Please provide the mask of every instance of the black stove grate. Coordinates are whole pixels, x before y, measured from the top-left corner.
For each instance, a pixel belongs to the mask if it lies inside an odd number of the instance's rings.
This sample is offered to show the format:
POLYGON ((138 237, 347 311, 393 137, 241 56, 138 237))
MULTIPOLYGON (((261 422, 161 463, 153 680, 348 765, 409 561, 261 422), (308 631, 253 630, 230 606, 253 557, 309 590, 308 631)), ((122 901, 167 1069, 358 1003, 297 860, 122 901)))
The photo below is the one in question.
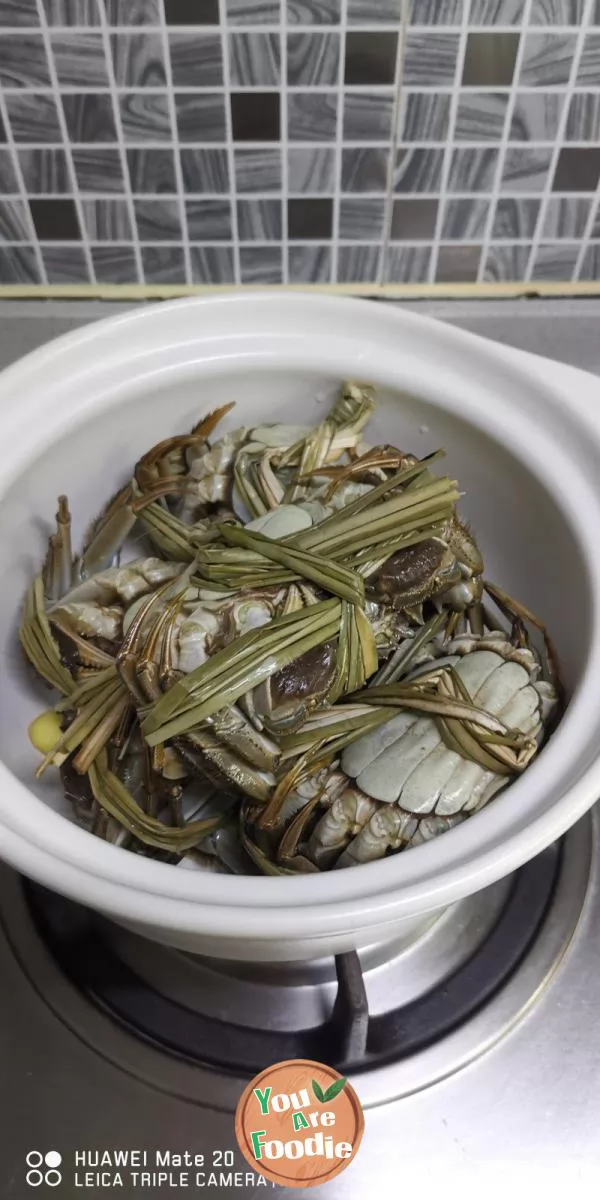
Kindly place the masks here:
POLYGON ((558 843, 543 852, 515 874, 507 900, 497 922, 474 954, 451 975, 417 1000, 380 1015, 370 1016, 364 978, 357 953, 342 954, 336 958, 337 994, 330 1017, 320 1027, 287 1031, 246 1027, 195 1012, 158 993, 136 975, 110 947, 109 925, 90 911, 34 884, 26 883, 28 901, 37 928, 64 975, 96 1005, 134 1033, 167 1052, 229 1073, 252 1075, 278 1060, 307 1058, 325 1062, 341 1070, 359 1071, 399 1060, 426 1048, 464 1024, 495 996, 520 965, 544 924, 551 904, 561 868, 561 847, 558 843))

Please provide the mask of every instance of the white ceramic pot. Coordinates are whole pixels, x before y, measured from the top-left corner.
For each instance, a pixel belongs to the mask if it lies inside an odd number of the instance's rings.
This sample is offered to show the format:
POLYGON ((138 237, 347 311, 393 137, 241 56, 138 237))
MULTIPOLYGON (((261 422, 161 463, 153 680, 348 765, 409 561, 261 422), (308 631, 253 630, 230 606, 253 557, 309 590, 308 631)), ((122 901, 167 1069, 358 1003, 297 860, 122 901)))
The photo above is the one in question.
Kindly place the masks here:
POLYGON ((588 375, 501 347, 414 314, 367 302, 271 292, 189 300, 141 309, 82 329, 33 353, 0 375, 0 576, 3 584, 0 623, 0 855, 21 872, 160 941, 216 956, 271 960, 311 958, 398 936, 409 938, 441 908, 511 872, 565 831, 600 794, 600 552, 600 382, 588 375), (368 436, 423 454, 443 444, 447 451, 447 468, 467 492, 461 509, 476 529, 489 574, 543 617, 556 640, 571 701, 557 733, 525 774, 481 813, 436 841, 379 863, 307 877, 263 878, 206 875, 142 859, 94 838, 70 822, 54 772, 35 781, 36 756, 28 744, 26 726, 48 699, 23 668, 14 635, 25 589, 43 556, 58 493, 68 492, 79 536, 149 444, 192 425, 203 412, 232 399, 238 403, 228 425, 269 421, 316 421, 345 377, 377 384, 380 402, 368 436))

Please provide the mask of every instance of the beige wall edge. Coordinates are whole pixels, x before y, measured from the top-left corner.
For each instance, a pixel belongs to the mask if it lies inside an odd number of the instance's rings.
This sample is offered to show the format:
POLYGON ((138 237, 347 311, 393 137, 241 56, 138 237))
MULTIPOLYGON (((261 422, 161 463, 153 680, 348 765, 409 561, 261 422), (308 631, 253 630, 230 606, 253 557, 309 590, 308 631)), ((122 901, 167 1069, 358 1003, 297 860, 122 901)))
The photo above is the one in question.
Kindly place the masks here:
POLYGON ((211 295, 258 290, 309 292, 389 299, 429 299, 448 298, 471 299, 600 296, 600 281, 571 283, 557 282, 540 283, 506 282, 497 283, 433 284, 389 284, 381 286, 373 284, 303 285, 261 285, 259 289, 248 286, 158 285, 115 285, 78 284, 50 285, 0 285, 0 299, 70 299, 121 300, 167 299, 195 295, 211 295))

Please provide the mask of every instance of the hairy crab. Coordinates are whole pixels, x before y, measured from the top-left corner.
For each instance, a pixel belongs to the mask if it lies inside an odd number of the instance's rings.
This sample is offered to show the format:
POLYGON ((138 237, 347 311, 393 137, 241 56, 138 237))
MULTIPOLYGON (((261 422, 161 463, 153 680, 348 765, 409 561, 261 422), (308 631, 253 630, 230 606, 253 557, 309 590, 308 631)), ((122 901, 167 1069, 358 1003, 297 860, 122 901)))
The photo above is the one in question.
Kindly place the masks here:
POLYGON ((458 485, 431 470, 441 451, 422 459, 389 445, 367 446, 362 435, 375 403, 372 389, 349 383, 318 427, 263 425, 211 436, 232 405, 209 414, 187 434, 168 438, 147 452, 90 530, 80 556, 73 557, 68 499, 61 497, 44 567, 29 589, 20 630, 21 646, 37 671, 61 698, 32 725, 31 739, 44 756, 39 771, 57 765, 77 820, 92 832, 130 850, 208 869, 281 873, 323 870, 374 860, 437 836, 482 808, 535 757, 562 698, 550 642, 539 620, 484 578, 484 564, 473 534, 457 515, 458 485), (548 654, 536 649, 532 629, 542 630, 548 654), (128 539, 134 534, 137 557, 127 562, 128 539))

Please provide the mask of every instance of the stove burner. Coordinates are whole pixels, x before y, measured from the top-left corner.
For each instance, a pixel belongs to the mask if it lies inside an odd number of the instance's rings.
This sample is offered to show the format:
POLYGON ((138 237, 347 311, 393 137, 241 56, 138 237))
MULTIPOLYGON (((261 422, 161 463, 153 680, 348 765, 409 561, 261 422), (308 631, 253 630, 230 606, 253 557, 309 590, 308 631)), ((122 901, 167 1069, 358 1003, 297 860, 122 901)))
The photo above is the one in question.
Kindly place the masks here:
MULTIPOLYGON (((31 912, 39 932, 64 975, 96 1005, 131 1031, 155 1046, 190 1062, 230 1073, 253 1075, 271 1063, 290 1058, 308 1058, 327 1062, 341 1070, 359 1072, 393 1064, 425 1050, 465 1024, 493 1000, 520 967, 542 931, 552 907, 563 860, 562 843, 549 848, 514 875, 502 909, 484 939, 460 965, 417 998, 385 1012, 370 1014, 362 967, 356 952, 336 957, 337 992, 330 1016, 312 1028, 282 1029, 243 1024, 198 1011, 151 986, 113 947, 115 927, 109 922, 59 896, 33 884, 26 885, 31 912)), ((145 942, 151 955, 161 956, 162 948, 145 942)))

